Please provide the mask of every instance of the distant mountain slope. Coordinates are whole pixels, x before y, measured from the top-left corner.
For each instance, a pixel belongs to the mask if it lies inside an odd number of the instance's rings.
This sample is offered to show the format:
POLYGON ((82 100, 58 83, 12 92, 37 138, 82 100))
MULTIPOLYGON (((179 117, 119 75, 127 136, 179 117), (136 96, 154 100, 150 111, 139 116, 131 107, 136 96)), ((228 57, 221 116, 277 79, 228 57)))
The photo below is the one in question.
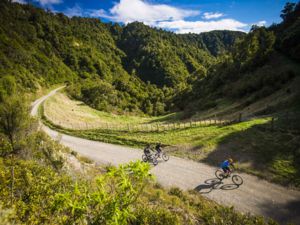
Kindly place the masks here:
POLYGON ((184 39, 189 41, 190 42, 195 42, 195 44, 199 46, 198 47, 206 50, 212 54, 210 55, 216 56, 224 54, 231 51, 234 45, 238 39, 243 39, 246 35, 246 33, 235 31, 222 30, 218 30, 216 31, 205 32, 198 34, 184 34, 182 35, 184 39))
MULTIPOLYGON (((189 36, 178 35, 161 30, 151 28, 139 23, 133 23, 123 27, 116 24, 106 24, 97 19, 75 17, 69 18, 60 13, 54 13, 37 8, 31 5, 22 5, 6 0, 2 0, 0 4, 0 72, 0 97, 9 94, 11 88, 7 88, 7 84, 12 87, 17 86, 18 90, 29 91, 35 91, 37 84, 46 85, 67 81, 74 81, 76 85, 69 89, 71 95, 98 109, 108 111, 117 111, 141 112, 149 114, 160 114, 168 111, 172 104, 171 98, 176 94, 190 87, 191 83, 195 80, 206 75, 207 68, 216 63, 216 58, 211 53, 222 53, 227 51, 239 33, 225 31, 220 34, 215 48, 205 41, 189 36), (227 38, 221 38, 229 35, 229 42, 227 38)), ((212 40, 216 38, 216 34, 212 33, 212 40)), ((205 39, 210 39, 207 33, 205 39)))
MULTIPOLYGON (((225 102, 244 102, 243 106, 245 107, 278 91, 287 87, 287 83, 294 82, 300 76, 299 53, 299 35, 300 3, 296 4, 287 3, 281 15, 283 22, 277 25, 273 25, 269 28, 253 26, 251 30, 247 35, 234 45, 231 52, 225 56, 219 59, 219 63, 214 65, 208 72, 206 78, 195 81, 193 88, 189 90, 184 94, 178 97, 177 104, 187 112, 187 116, 197 112, 220 107, 225 102), (182 103, 187 101, 188 104, 182 103)), ((294 107, 297 103, 296 97, 287 103, 276 108, 268 109, 264 112, 272 113, 294 107)), ((288 89, 285 91, 292 96, 300 96, 300 91, 296 89, 288 89)))
POLYGON ((123 28, 121 33, 117 39, 118 46, 125 52, 127 56, 124 60, 124 66, 130 74, 133 71, 145 81, 149 81, 160 86, 165 85, 179 87, 182 91, 186 80, 191 80, 196 79, 205 75, 208 67, 215 63, 215 56, 228 52, 238 38, 243 37, 245 34, 241 32, 225 31, 216 31, 205 33, 199 35, 195 34, 179 35, 161 30, 151 28, 141 23, 136 22, 130 24, 123 28))

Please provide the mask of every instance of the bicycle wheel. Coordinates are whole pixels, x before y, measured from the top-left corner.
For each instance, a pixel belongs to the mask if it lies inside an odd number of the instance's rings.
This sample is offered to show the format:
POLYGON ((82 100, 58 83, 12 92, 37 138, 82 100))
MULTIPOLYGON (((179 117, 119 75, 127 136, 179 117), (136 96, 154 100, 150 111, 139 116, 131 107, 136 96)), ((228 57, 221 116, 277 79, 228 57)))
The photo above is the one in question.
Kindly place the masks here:
POLYGON ((243 180, 241 176, 237 175, 233 175, 232 178, 232 182, 237 185, 239 186, 243 184, 243 180))
POLYGON ((162 158, 164 161, 168 161, 169 160, 169 156, 167 154, 163 153, 162 154, 162 158))
POLYGON ((142 158, 143 162, 147 162, 148 160, 147 156, 146 155, 142 155, 142 158))
POLYGON ((219 169, 217 170, 216 170, 215 174, 218 179, 222 180, 224 178, 224 174, 223 170, 219 169))

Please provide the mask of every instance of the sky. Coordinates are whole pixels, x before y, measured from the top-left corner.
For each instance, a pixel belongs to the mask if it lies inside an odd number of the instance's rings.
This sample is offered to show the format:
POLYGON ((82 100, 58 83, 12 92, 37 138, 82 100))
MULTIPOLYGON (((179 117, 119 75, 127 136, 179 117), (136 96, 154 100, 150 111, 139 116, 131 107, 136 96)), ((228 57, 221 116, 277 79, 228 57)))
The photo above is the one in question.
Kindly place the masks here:
POLYGON ((138 21, 150 26, 160 28, 178 33, 199 33, 214 30, 231 30, 248 32, 252 25, 265 26, 281 22, 280 13, 286 2, 297 2, 297 0, 203 0, 111 0, 34 0, 12 0, 23 4, 29 1, 38 6, 52 10, 54 12, 61 12, 69 16, 93 17, 98 18, 104 22, 116 22, 122 24, 138 21))

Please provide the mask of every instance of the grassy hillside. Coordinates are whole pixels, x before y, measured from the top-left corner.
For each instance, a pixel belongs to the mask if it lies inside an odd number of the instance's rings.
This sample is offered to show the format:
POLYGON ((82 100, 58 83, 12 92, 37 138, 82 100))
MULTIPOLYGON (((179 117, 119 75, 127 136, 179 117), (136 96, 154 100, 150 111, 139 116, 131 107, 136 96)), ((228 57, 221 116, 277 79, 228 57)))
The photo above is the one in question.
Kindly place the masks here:
POLYGON ((61 124, 63 126, 71 127, 72 123, 73 125, 80 124, 84 125, 86 124, 94 127, 108 124, 111 125, 132 125, 158 123, 170 122, 174 121, 178 121, 176 118, 180 117, 180 113, 175 113, 169 114, 162 116, 140 116, 132 115, 128 112, 127 114, 124 113, 120 115, 97 110, 92 108, 80 101, 70 99, 65 93, 58 93, 47 100, 44 105, 44 110, 45 116, 56 124, 61 124))

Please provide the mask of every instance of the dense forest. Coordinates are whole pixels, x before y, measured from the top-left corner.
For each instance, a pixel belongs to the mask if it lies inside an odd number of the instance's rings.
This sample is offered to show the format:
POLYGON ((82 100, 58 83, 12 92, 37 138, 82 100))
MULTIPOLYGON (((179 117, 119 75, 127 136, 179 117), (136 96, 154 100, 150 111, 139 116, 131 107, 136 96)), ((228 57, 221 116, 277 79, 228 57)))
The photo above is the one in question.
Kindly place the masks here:
POLYGON ((68 90, 71 96, 81 100, 97 109, 106 111, 143 113, 151 115, 163 114, 167 111, 176 109, 173 103, 173 98, 184 90, 189 89, 194 81, 206 75, 208 68, 218 62, 218 56, 227 52, 231 49, 237 39, 243 37, 245 33, 228 31, 217 31, 195 35, 191 34, 180 35, 148 27, 140 23, 133 23, 126 26, 121 26, 117 24, 106 24, 97 19, 73 17, 69 18, 60 13, 54 13, 37 8, 31 5, 22 5, 1 0, 0 31, 1 61, 0 66, 1 84, 2 82, 1 96, 10 91, 8 87, 17 85, 19 90, 28 91, 34 91, 39 85, 43 86, 61 82, 68 81, 73 84, 68 90))

